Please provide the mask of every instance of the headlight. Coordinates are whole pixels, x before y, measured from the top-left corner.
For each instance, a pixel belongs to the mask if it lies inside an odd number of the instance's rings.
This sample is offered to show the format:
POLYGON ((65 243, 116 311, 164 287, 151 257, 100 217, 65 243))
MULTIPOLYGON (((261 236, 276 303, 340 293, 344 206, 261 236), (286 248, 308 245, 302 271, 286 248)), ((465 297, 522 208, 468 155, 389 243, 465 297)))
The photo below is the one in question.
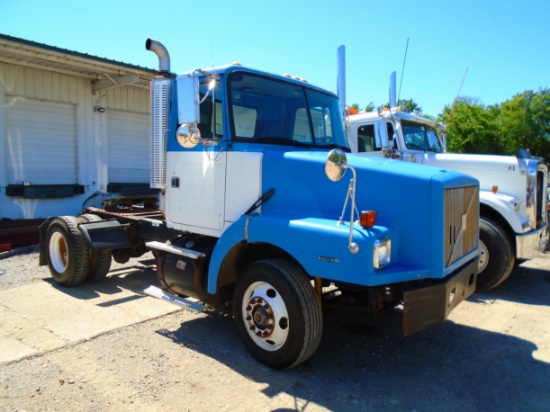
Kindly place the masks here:
POLYGON ((375 269, 381 269, 385 267, 390 263, 391 259, 391 240, 386 238, 381 240, 376 240, 374 244, 373 259, 373 264, 375 269))

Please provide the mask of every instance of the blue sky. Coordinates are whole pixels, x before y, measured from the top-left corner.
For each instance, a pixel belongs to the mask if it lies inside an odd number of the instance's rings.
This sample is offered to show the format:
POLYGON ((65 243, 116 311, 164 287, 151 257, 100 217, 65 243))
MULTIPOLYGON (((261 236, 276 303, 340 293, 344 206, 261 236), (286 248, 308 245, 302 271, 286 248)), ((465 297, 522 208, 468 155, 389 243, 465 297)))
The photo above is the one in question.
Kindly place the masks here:
POLYGON ((347 104, 358 103, 362 108, 371 101, 378 105, 388 101, 388 85, 390 73, 397 70, 397 88, 402 99, 413 98, 427 114, 437 115, 455 99, 467 69, 460 95, 476 98, 487 105, 503 102, 524 91, 549 87, 550 67, 550 0, 519 1, 467 0, 366 1, 284 0, 270 2, 246 0, 205 1, 169 0, 155 2, 115 0, 76 1, 72 0, 1 0, 0 5, 0 33, 80 52, 152 68, 158 67, 155 55, 144 48, 145 40, 149 37, 159 40, 168 48, 172 62, 172 71, 179 73, 194 69, 240 61, 243 65, 278 74, 289 73, 305 78, 311 83, 336 92, 337 79, 336 52, 340 45, 346 45, 347 85, 347 104), (402 69, 408 38, 408 48, 404 71, 402 69))

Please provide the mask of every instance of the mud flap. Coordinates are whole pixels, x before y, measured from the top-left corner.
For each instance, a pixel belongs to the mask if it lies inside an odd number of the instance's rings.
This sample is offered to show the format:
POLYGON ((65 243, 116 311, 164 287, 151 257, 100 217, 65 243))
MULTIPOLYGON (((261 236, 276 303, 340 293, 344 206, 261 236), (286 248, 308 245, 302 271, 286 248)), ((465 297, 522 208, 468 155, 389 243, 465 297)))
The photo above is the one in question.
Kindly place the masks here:
POLYGON ((426 286, 422 286, 405 290, 403 298, 403 335, 408 336, 412 334, 432 327, 445 322, 451 311, 461 302, 474 293, 476 287, 478 263, 477 259, 459 269, 457 273, 437 283, 426 286))

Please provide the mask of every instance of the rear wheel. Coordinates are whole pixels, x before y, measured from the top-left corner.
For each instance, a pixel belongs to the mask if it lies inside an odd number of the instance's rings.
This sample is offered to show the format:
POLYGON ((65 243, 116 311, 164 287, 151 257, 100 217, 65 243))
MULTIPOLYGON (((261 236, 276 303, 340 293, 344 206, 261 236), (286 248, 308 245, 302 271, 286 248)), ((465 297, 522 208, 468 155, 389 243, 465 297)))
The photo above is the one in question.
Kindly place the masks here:
POLYGON ((83 282, 86 278, 88 274, 90 259, 89 249, 87 246, 82 234, 78 228, 78 221, 76 217, 70 216, 57 217, 52 222, 47 229, 47 261, 52 276, 57 283, 64 286, 75 286, 83 282))
POLYGON ((320 304, 313 288, 304 272, 295 265, 283 260, 269 259, 253 263, 246 268, 243 278, 239 282, 234 292, 233 309, 237 330, 245 346, 252 356, 260 362, 275 369, 289 368, 303 362, 313 355, 320 342, 322 330, 322 317, 320 304))
MULTIPOLYGON (((112 258, 111 251, 101 251, 95 252, 90 250, 90 261, 89 268, 87 276, 85 280, 88 282, 95 282, 104 279, 107 275, 110 269, 112 258)), ((84 214, 78 217, 79 222, 94 222, 102 220, 102 217, 92 214, 84 214)))
POLYGON ((515 251, 511 240, 507 234, 504 228, 495 221, 485 217, 480 217, 480 225, 479 229, 480 235, 480 258, 478 268, 477 286, 476 290, 481 292, 490 290, 496 287, 506 280, 510 275, 513 269, 515 261, 515 251))

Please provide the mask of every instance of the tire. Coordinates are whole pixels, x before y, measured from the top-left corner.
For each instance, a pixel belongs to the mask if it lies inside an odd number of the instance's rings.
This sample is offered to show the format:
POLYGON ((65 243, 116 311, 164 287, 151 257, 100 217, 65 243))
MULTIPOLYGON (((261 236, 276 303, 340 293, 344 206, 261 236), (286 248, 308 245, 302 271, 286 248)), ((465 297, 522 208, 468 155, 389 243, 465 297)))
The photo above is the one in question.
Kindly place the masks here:
POLYGON ((295 366, 303 362, 313 355, 320 342, 322 331, 322 318, 321 307, 316 294, 305 273, 293 264, 283 260, 267 259, 250 264, 246 269, 234 292, 233 303, 233 311, 238 333, 249 353, 258 361, 274 369, 283 369, 295 366))
MULTIPOLYGON (((88 273, 86 278, 86 282, 96 282, 104 279, 107 275, 110 269, 112 258, 111 251, 103 251, 95 252, 90 250, 90 261, 88 273)), ((102 220, 102 218, 96 215, 92 214, 84 214, 80 216, 79 215, 78 219, 80 223, 89 222, 93 222, 102 220)))
POLYGON ((83 282, 87 278, 90 261, 90 254, 89 249, 82 234, 78 228, 78 221, 76 217, 70 216, 65 216, 54 219, 47 229, 47 247, 46 252, 47 262, 52 276, 56 283, 63 286, 75 286, 83 282))
POLYGON ((479 229, 480 235, 480 259, 478 269, 477 285, 476 290, 480 292, 488 291, 496 287, 505 281, 511 275, 515 262, 515 251, 511 240, 502 226, 490 219, 485 217, 480 217, 480 225, 479 229))

